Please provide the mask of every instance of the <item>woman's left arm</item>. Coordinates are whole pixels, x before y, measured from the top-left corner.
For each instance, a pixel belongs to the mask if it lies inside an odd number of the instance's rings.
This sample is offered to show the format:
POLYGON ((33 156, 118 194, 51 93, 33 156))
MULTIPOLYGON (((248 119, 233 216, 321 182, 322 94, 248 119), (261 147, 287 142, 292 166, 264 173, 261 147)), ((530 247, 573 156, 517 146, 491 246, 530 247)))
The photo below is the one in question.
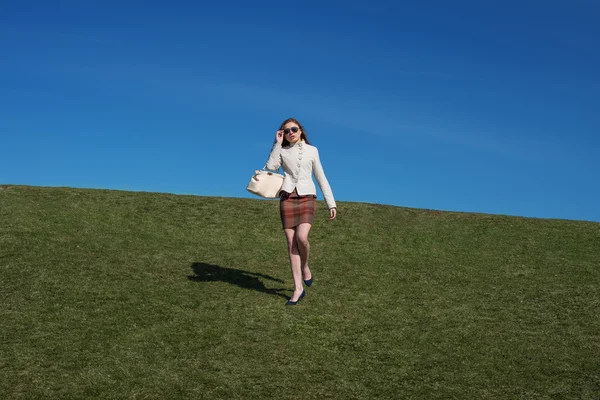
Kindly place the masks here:
POLYGON ((337 214, 336 203, 330 186, 324 172, 320 159, 319 154, 317 149, 315 147, 316 154, 313 160, 313 171, 316 179, 323 193, 325 200, 330 211, 330 219, 334 219, 337 214))

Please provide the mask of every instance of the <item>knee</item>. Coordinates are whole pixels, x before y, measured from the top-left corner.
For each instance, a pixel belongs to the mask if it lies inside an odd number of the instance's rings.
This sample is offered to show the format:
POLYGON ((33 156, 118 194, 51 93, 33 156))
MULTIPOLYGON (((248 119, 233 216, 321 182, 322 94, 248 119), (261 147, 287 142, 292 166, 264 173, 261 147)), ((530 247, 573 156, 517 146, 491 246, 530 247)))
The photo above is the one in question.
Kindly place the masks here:
POLYGON ((298 245, 303 247, 304 248, 308 248, 309 246, 308 236, 303 236, 303 235, 297 237, 297 241, 298 245))
POLYGON ((296 242, 297 241, 291 241, 293 242, 288 242, 288 252, 294 254, 296 254, 298 251, 298 246, 296 242))

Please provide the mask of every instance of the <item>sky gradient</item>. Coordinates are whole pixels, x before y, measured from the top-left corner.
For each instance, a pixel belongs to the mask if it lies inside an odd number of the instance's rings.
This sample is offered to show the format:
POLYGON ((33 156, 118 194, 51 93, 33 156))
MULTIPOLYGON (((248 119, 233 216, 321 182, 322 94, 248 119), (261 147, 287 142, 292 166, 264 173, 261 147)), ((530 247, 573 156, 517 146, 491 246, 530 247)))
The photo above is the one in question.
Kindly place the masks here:
POLYGON ((279 123, 290 116, 301 120, 312 143, 318 147, 325 172, 337 201, 367 202, 430 209, 600 221, 599 157, 600 143, 600 23, 600 3, 593 1, 455 1, 403 2, 319 2, 223 1, 205 5, 176 1, 102 1, 0 1, 0 184, 80 187, 234 197, 254 197, 244 189, 253 171, 265 165, 279 123))

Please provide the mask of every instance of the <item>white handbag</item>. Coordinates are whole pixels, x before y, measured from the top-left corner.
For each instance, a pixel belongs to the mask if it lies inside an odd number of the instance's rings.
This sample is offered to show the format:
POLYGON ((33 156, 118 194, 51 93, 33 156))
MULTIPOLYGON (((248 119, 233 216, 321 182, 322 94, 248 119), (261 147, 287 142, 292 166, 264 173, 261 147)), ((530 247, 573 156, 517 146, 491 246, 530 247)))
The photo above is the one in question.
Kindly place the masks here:
POLYGON ((256 170, 255 173, 248 184, 246 189, 250 192, 261 197, 274 199, 279 197, 280 191, 283 184, 284 175, 274 172, 266 170, 266 166, 261 170, 256 170))

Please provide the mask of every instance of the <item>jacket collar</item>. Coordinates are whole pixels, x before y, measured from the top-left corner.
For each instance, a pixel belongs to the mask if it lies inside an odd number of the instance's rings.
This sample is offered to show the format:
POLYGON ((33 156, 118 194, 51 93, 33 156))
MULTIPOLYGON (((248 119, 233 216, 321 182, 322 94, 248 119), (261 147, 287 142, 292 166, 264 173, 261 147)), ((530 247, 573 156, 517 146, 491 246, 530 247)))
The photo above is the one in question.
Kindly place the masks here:
POLYGON ((301 140, 295 143, 291 143, 286 147, 291 148, 293 148, 297 146, 299 147, 303 147, 301 146, 306 144, 307 143, 303 140, 301 140))

